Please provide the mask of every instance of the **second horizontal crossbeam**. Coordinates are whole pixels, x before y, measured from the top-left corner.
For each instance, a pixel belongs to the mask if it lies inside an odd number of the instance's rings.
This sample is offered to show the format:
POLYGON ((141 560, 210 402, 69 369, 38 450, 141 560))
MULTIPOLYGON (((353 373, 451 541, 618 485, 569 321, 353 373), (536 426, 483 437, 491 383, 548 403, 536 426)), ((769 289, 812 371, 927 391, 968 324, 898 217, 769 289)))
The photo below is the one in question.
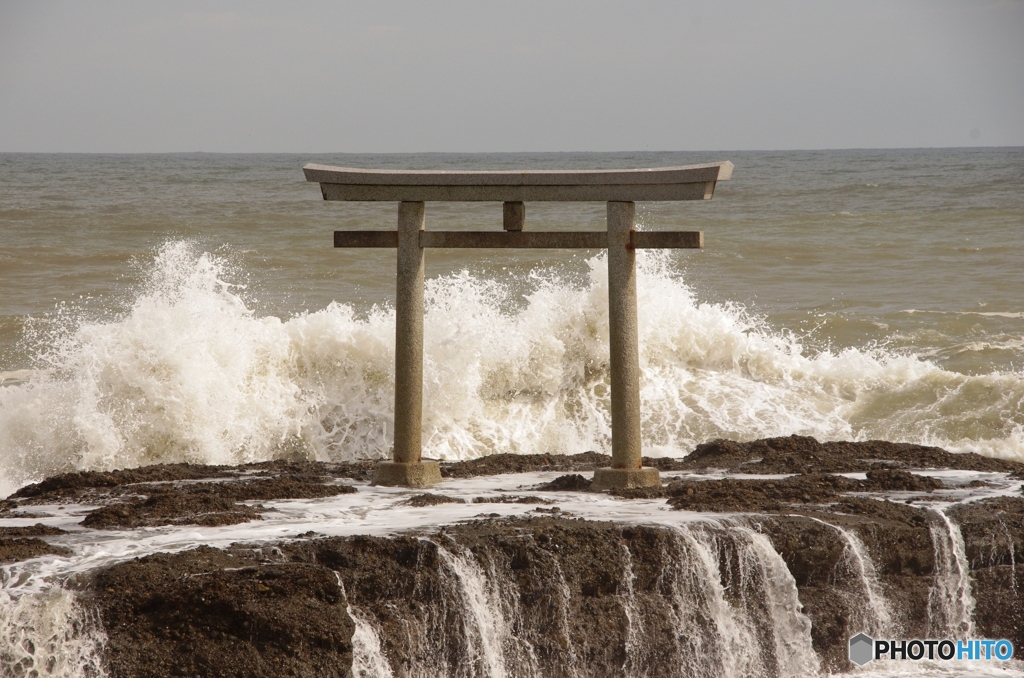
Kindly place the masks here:
MULTIPOLYGON (((566 232, 493 231, 474 232, 461 231, 420 231, 420 248, 471 248, 492 249, 515 248, 572 249, 602 249, 608 247, 609 233, 600 231, 566 232)), ((647 232, 634 231, 629 233, 628 247, 636 249, 695 249, 703 247, 703 231, 647 232)), ((398 233, 394 231, 334 231, 334 246, 338 248, 394 248, 398 246, 398 233)))

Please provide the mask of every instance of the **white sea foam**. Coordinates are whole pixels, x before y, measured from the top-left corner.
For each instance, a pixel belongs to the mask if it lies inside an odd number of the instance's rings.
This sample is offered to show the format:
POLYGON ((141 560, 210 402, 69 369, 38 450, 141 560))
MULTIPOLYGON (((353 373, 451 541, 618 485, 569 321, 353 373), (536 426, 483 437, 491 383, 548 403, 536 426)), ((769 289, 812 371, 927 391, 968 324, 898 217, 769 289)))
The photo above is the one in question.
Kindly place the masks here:
MULTIPOLYGON (((393 678, 393 671, 381 647, 380 632, 379 625, 371 613, 358 610, 347 602, 346 610, 353 623, 352 646, 352 674, 354 678, 393 678)), ((338 585, 347 601, 348 597, 340 574, 334 570, 338 585)))
POLYGON ((974 623, 973 616, 975 601, 971 591, 972 587, 969 562, 966 553, 964 540, 959 526, 955 525, 942 508, 933 509, 934 519, 930 527, 935 557, 935 574, 933 586, 929 598, 929 637, 974 638, 974 623))
MULTIPOLYGON (((379 308, 362 315, 340 303, 286 320, 259 316, 244 304, 223 261, 184 242, 172 242, 160 249, 145 287, 121 319, 97 321, 65 317, 36 351, 37 369, 0 388, 0 497, 43 475, 74 469, 106 469, 160 462, 235 463, 293 456, 322 459, 378 458, 387 456, 391 439, 394 332, 393 312, 379 308)), ((795 335, 774 331, 733 305, 699 303, 665 257, 642 256, 639 273, 643 432, 647 454, 683 456, 698 443, 721 436, 741 440, 796 433, 827 439, 881 438, 932 444, 1012 458, 1024 458, 1024 378, 1017 374, 962 375, 916 357, 865 349, 810 354, 795 335)), ((609 448, 607 274, 603 257, 595 257, 582 285, 551 279, 539 283, 513 312, 505 311, 510 292, 498 283, 465 273, 428 282, 425 348, 425 454, 442 459, 465 459, 496 452, 567 453, 609 448)))
POLYGON ((58 587, 53 587, 45 591, 13 598, 4 590, 0 590, 0 674, 7 676, 65 676, 69 678, 99 678, 107 675, 100 658, 100 649, 106 640, 96 616, 79 606, 72 593, 58 587))

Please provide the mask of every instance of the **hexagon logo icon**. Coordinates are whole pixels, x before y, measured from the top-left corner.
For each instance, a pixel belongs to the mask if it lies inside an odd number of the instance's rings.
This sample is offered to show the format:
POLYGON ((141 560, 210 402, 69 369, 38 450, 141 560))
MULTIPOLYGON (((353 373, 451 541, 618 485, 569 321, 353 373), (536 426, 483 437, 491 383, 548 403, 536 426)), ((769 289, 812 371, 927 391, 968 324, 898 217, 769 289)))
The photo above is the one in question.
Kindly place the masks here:
POLYGON ((872 638, 863 633, 860 633, 849 640, 849 658, 851 662, 859 666, 862 666, 873 660, 873 648, 874 642, 872 638))

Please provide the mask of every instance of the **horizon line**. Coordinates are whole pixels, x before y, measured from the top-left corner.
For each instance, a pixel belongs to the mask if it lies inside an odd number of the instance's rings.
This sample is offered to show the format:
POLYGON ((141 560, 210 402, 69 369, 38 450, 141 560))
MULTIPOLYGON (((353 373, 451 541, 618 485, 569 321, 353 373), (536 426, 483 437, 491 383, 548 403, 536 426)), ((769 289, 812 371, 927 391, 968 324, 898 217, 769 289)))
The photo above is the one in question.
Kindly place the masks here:
POLYGON ((687 150, 681 149, 592 151, 586 150, 534 151, 330 151, 202 151, 198 150, 180 151, 0 151, 0 155, 354 155, 519 155, 607 155, 633 153, 736 153, 809 152, 844 151, 945 150, 995 150, 1024 149, 1024 145, 993 145, 989 146, 916 146, 872 147, 864 146, 811 148, 731 149, 706 149, 687 150))

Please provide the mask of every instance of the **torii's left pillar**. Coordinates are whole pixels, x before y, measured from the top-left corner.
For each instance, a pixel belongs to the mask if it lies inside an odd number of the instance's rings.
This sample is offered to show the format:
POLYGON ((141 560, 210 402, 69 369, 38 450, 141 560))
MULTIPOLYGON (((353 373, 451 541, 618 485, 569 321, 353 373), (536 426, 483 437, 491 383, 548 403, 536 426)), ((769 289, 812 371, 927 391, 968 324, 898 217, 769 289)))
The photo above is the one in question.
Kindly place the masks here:
POLYGON ((420 233, 424 228, 425 203, 404 201, 399 203, 398 218, 395 371, 394 444, 393 461, 383 461, 378 464, 373 484, 389 486, 426 487, 442 481, 438 461, 422 459, 423 330, 424 316, 424 251, 420 244, 420 233))

